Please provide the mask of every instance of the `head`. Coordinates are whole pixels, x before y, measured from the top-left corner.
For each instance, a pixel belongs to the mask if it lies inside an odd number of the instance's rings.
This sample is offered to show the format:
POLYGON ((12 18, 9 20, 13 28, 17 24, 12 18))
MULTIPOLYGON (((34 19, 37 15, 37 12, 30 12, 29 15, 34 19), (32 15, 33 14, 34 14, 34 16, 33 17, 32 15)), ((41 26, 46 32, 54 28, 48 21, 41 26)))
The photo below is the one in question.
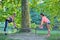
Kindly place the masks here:
POLYGON ((40 16, 43 17, 44 15, 45 14, 41 13, 40 16))
POLYGON ((13 13, 13 16, 16 17, 16 13, 13 13))

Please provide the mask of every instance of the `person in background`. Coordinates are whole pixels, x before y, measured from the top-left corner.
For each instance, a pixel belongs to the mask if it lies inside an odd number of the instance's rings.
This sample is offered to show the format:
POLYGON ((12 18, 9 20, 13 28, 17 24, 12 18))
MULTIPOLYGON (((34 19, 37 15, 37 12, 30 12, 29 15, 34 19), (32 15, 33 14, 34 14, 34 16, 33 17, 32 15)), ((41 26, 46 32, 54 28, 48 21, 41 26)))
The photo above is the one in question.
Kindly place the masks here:
POLYGON ((48 31, 48 35, 47 35, 49 38, 50 34, 50 21, 42 12, 40 15, 42 19, 41 22, 40 27, 42 30, 43 26, 44 22, 47 26, 48 31))
POLYGON ((11 23, 12 22, 14 26, 14 28, 18 29, 17 28, 14 20, 15 19, 16 13, 12 13, 14 14, 12 15, 5 20, 5 25, 4 29, 5 35, 7 35, 6 31, 8 23, 11 23))

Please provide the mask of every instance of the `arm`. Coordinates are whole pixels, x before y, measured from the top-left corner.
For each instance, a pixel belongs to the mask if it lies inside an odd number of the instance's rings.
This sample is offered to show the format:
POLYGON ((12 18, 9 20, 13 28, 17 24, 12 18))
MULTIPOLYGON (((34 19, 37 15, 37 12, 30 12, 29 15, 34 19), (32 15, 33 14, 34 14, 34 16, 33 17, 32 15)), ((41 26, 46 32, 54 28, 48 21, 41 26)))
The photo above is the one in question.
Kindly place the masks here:
POLYGON ((16 27, 16 24, 14 20, 14 19, 13 15, 12 17, 13 21, 12 19, 14 27, 16 27))
POLYGON ((15 28, 16 26, 16 24, 13 20, 13 24, 15 28))
POLYGON ((41 21, 41 25, 43 25, 43 21, 41 21))
POLYGON ((41 26, 43 25, 45 19, 43 18, 42 17, 41 26))
POLYGON ((16 28, 18 31, 18 27, 17 29, 16 24, 14 20, 14 16, 13 18, 13 22, 14 28, 16 28))
POLYGON ((40 26, 41 29, 43 29, 43 21, 42 19, 40 26))
POLYGON ((14 29, 15 28, 18 30, 17 26, 16 28, 16 24, 13 20, 14 29))

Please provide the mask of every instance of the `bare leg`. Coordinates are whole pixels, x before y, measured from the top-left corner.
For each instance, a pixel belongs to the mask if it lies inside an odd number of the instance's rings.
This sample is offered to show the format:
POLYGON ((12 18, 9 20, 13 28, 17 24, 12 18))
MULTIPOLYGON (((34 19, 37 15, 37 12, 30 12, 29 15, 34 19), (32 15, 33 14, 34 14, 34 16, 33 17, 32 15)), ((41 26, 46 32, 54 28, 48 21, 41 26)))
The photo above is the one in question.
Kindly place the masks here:
POLYGON ((50 35, 50 24, 47 24, 48 34, 47 36, 49 37, 50 35))

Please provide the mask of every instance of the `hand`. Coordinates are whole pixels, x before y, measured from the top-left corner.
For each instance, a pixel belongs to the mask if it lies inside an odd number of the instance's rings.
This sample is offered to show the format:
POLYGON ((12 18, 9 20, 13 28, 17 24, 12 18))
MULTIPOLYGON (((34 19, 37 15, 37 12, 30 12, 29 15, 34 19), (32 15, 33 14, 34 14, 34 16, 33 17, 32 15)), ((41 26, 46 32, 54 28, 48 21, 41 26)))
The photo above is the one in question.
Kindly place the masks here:
POLYGON ((18 30, 18 28, 16 27, 14 28, 18 30))
POLYGON ((44 26, 40 25, 40 29, 43 29, 43 27, 44 26))

